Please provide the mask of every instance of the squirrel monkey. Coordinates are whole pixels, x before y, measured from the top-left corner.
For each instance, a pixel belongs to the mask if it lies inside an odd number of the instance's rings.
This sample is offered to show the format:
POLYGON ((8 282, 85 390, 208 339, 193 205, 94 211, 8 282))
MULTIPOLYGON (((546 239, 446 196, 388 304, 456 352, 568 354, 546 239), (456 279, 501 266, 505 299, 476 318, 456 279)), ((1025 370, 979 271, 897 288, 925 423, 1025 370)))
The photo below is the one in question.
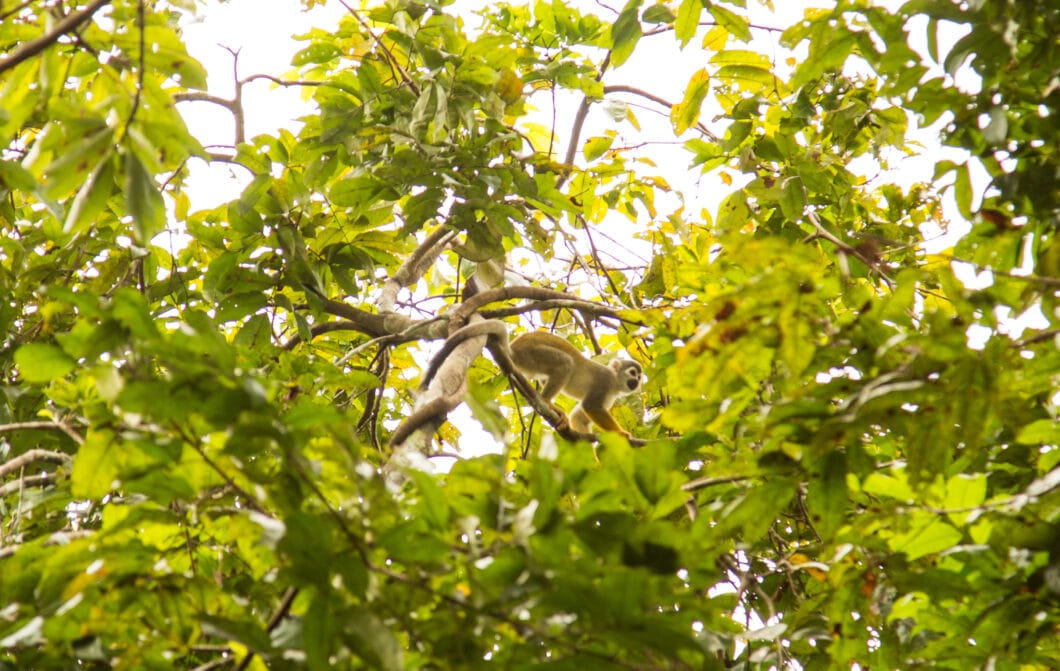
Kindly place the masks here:
POLYGON ((486 320, 466 326, 452 334, 431 361, 420 388, 426 388, 442 363, 457 345, 469 338, 486 335, 493 339, 509 356, 517 368, 528 377, 542 381, 544 385, 541 395, 574 431, 585 433, 590 430, 590 420, 602 429, 619 433, 628 439, 629 435, 615 420, 609 411, 617 397, 639 391, 643 374, 641 364, 631 360, 615 359, 606 366, 584 357, 578 349, 561 337, 545 332, 531 332, 518 337, 510 343, 506 324, 496 320, 486 320), (553 399, 561 392, 580 402, 568 420, 564 412, 556 406, 553 399))

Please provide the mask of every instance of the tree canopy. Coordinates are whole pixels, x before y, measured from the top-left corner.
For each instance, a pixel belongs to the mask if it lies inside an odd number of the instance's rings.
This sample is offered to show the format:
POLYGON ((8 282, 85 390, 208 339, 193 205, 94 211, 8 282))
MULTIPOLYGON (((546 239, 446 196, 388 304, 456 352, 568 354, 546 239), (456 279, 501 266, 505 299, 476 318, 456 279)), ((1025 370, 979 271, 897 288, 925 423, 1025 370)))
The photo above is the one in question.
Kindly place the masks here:
POLYGON ((770 25, 747 0, 493 4, 473 14, 442 0, 347 3, 341 20, 306 32, 287 72, 241 72, 233 44, 234 98, 209 93, 206 68, 189 55, 180 27, 203 8, 193 0, 23 0, 0 5, 0 669, 381 669, 1060 668, 1060 311, 1060 6, 1050 0, 918 0, 882 7, 865 0, 822 3, 790 25, 770 25), (514 334, 545 327, 602 361, 620 352, 645 366, 647 385, 612 409, 633 437, 578 434, 480 337, 461 344, 428 387, 419 388, 431 351, 462 324, 502 319, 514 334), (244 86, 297 87, 313 105, 298 128, 245 138, 244 86), (187 178, 207 164, 227 165, 248 184, 218 208, 192 202, 187 178), (221 105, 234 119, 231 147, 202 146, 181 115, 193 105, 221 105), (679 98, 658 88, 680 72, 679 98), (907 180, 910 164, 927 166, 924 180, 907 180), (446 421, 465 402, 471 418, 446 421))

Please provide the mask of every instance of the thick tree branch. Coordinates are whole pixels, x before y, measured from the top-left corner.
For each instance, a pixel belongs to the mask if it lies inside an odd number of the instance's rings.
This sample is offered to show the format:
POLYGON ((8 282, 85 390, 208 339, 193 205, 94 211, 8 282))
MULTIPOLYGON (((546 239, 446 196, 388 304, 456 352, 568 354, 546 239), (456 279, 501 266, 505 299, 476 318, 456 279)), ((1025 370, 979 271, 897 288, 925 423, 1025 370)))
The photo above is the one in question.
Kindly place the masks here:
POLYGON ((173 98, 175 102, 189 102, 193 101, 200 102, 210 102, 220 106, 224 107, 230 111, 234 111, 234 101, 230 100, 202 91, 184 91, 173 94, 173 98))
POLYGON ((68 15, 56 24, 52 31, 38 38, 25 43, 4 59, 0 60, 0 74, 39 54, 53 44, 64 35, 74 31, 89 19, 101 8, 111 0, 93 0, 81 10, 68 15))
POLYGON ((555 300, 576 302, 578 311, 621 319, 620 313, 613 308, 602 304, 583 300, 567 293, 543 288, 522 286, 511 286, 485 290, 469 298, 450 314, 449 332, 452 333, 465 325, 470 317, 481 308, 492 303, 516 299, 525 299, 535 301, 550 301, 555 300))
POLYGON ((44 462, 60 464, 67 464, 73 459, 70 455, 62 452, 40 449, 31 449, 3 463, 0 463, 0 477, 3 477, 11 473, 20 471, 25 466, 35 462, 44 462))
POLYGON ((41 487, 52 483, 54 479, 54 474, 47 473, 23 476, 13 481, 0 486, 0 499, 17 492, 21 491, 27 487, 41 487))
POLYGON ((75 430, 64 422, 50 421, 28 421, 15 423, 0 425, 0 433, 13 432, 27 430, 49 430, 60 431, 64 433, 69 437, 78 445, 82 445, 84 440, 75 430))
POLYGON ((442 226, 438 226, 435 230, 428 234, 424 240, 400 267, 392 275, 383 286, 380 298, 377 303, 380 313, 392 312, 396 303, 398 294, 401 289, 409 286, 419 280, 457 233, 442 226))

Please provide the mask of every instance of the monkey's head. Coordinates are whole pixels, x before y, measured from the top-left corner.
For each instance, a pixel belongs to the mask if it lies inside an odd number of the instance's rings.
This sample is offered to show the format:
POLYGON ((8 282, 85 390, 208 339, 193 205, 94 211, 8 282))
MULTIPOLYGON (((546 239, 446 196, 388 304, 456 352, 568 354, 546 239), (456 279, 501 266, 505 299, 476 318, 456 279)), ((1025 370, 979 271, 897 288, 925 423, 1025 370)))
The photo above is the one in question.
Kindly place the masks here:
POLYGON ((638 391, 642 383, 643 373, 641 365, 634 361, 623 359, 615 359, 610 362, 609 366, 614 372, 618 385, 620 394, 629 394, 638 391))

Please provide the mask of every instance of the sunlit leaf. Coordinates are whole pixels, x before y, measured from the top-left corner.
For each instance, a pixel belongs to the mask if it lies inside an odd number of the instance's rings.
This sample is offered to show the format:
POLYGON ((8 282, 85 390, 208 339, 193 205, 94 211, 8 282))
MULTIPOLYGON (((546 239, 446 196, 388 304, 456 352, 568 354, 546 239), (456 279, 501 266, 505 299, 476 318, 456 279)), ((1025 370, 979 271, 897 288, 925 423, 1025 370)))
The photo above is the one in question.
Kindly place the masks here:
POLYGON ((126 152, 124 156, 125 172, 125 192, 127 206, 131 217, 137 241, 144 245, 165 227, 165 207, 157 186, 135 152, 126 152))
POLYGON ((681 0, 678 10, 677 17, 675 23, 675 35, 682 46, 687 45, 697 31, 699 19, 703 9, 703 5, 701 0, 681 0))
POLYGON ((681 102, 673 106, 670 115, 672 125, 676 134, 680 134, 692 127, 698 120, 701 106, 709 90, 709 75, 705 69, 701 69, 694 74, 690 80, 681 102))
POLYGON ((583 151, 586 161, 593 161, 603 155, 612 145, 614 138, 610 136, 599 136, 588 139, 585 143, 583 151))
POLYGON ((936 519, 932 521, 922 521, 909 532, 890 538, 889 545, 892 551, 904 553, 908 560, 912 561, 927 555, 937 553, 950 548, 960 540, 962 534, 949 524, 941 520, 936 519))
POLYGON ((612 55, 611 62, 614 67, 618 67, 628 59, 643 34, 638 15, 642 0, 630 0, 613 24, 611 30, 612 45, 611 50, 612 55))
POLYGON ((65 375, 72 371, 77 363, 60 348, 46 343, 30 343, 20 347, 15 353, 14 357, 22 378, 27 382, 36 383, 47 382, 65 375))

